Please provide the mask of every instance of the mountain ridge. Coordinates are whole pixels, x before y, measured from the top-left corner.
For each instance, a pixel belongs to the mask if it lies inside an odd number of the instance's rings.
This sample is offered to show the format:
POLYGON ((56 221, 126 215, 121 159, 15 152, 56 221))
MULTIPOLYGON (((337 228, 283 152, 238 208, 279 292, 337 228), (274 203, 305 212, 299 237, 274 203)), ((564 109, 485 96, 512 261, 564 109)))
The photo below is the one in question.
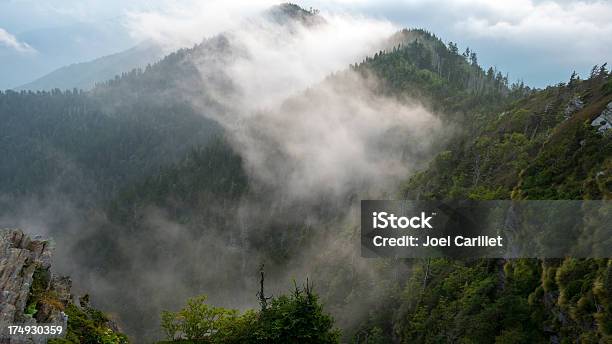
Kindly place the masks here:
POLYGON ((129 49, 84 62, 80 62, 61 67, 37 79, 15 88, 16 91, 27 90, 49 90, 57 88, 64 90, 68 89, 70 90, 75 89, 90 90, 97 84, 113 78, 117 75, 128 72, 136 68, 141 68, 160 59, 163 55, 163 50, 155 44, 145 42, 137 45, 129 49))
MULTIPOLYGON (((192 56, 208 52, 231 53, 230 40, 220 34, 192 48, 179 50, 147 68, 134 70, 100 84, 89 92, 10 92, 0 94, 0 114, 9 129, 4 136, 7 162, 22 161, 3 173, 12 178, 0 178, 4 190, 30 195, 40 189, 35 178, 43 179, 62 166, 28 169, 28 164, 59 160, 53 155, 33 154, 52 143, 58 151, 79 157, 95 176, 107 177, 106 197, 86 212, 78 213, 78 227, 65 245, 67 258, 81 266, 81 280, 113 286, 96 290, 104 309, 119 311, 130 333, 146 339, 159 335, 155 327, 160 309, 176 308, 177 299, 206 291, 211 299, 243 308, 258 301, 250 291, 257 282, 265 261, 268 293, 296 275, 308 275, 344 333, 344 340, 358 342, 455 342, 461 339, 478 343, 587 342, 607 341, 612 334, 611 263, 609 259, 505 260, 448 261, 444 259, 364 261, 355 248, 358 228, 350 209, 360 199, 359 184, 336 198, 324 194, 310 202, 297 202, 253 182, 243 158, 223 130, 209 132, 185 99, 194 95, 204 99, 209 111, 224 111, 223 105, 209 100, 192 56), (210 135, 207 140, 198 141, 200 128, 210 135), (19 137, 28 137, 27 144, 16 145, 19 137), (101 124, 98 130, 87 129, 94 123, 101 124)), ((427 110, 437 113, 443 126, 460 128, 421 157, 425 166, 414 174, 407 173, 402 186, 377 196, 419 199, 610 199, 610 136, 604 125, 593 123, 612 102, 612 80, 605 67, 586 80, 571 79, 568 83, 535 91, 519 83, 511 86, 501 72, 479 66, 475 52, 459 53, 456 43, 445 43, 425 30, 402 30, 390 39, 388 47, 330 76, 312 88, 323 87, 348 75, 373 76, 380 82, 369 86, 372 94, 394 100, 419 99, 427 110)), ((280 113, 298 105, 310 109, 313 88, 288 98, 280 113)), ((233 90, 225 75, 206 75, 222 83, 222 90, 233 90)), ((410 150, 411 137, 403 136, 398 147, 410 150)), ((72 331, 88 332, 88 326, 75 326, 72 331)), ((266 304, 262 276, 260 302, 266 304)), ((299 17, 314 12, 296 9, 299 17)), ((60 236, 66 221, 58 221, 60 236)))

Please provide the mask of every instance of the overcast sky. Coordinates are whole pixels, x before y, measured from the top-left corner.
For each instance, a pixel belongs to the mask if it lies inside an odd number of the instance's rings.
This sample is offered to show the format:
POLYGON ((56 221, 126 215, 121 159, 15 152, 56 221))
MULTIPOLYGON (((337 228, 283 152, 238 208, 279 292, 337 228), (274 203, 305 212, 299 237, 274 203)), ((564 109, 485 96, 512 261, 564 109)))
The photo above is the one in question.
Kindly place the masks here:
MULTIPOLYGON (((462 50, 468 46, 478 53, 480 63, 486 67, 492 66, 509 73, 511 80, 522 79, 529 84, 539 87, 567 80, 573 69, 585 76, 592 66, 612 59, 612 1, 546 1, 524 0, 501 1, 469 0, 430 1, 418 0, 313 0, 309 1, 293 1, 306 8, 314 7, 326 12, 343 12, 390 22, 397 27, 417 27, 429 30, 445 40, 457 42, 462 50)), ((158 0, 0 0, 0 88, 17 86, 65 64, 79 62, 125 49, 143 39, 159 39, 185 46, 230 27, 241 18, 277 2, 265 0, 234 1, 158 0)))

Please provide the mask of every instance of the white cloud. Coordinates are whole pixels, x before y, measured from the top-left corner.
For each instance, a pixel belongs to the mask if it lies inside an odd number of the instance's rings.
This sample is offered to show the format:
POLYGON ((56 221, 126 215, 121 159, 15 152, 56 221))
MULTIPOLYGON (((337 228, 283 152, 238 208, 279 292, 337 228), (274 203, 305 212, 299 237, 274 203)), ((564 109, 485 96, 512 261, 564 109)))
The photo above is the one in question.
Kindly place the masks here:
POLYGON ((8 32, 2 28, 0 28, 0 45, 3 45, 7 47, 15 50, 19 52, 26 53, 34 52, 37 51, 28 44, 24 42, 19 41, 16 37, 8 32))
POLYGON ((555 55, 550 58, 572 61, 579 59, 591 60, 595 58, 601 61, 612 56, 612 3, 599 1, 591 2, 582 2, 560 3, 551 1, 537 2, 527 0, 508 2, 489 2, 477 0, 456 0, 455 5, 466 15, 454 24, 455 29, 472 37, 487 39, 503 40, 518 46, 530 47, 537 51, 542 51, 555 55), (482 9, 480 11, 469 11, 474 7, 482 9))
POLYGON ((313 200, 330 197, 337 198, 356 190, 378 192, 385 190, 407 175, 409 170, 417 165, 418 156, 426 155, 441 128, 437 118, 415 102, 382 96, 375 91, 381 88, 375 77, 365 77, 346 70, 349 65, 380 49, 388 37, 398 29, 389 22, 369 19, 359 16, 337 15, 321 12, 325 22, 312 26, 299 23, 281 24, 264 19, 253 19, 226 34, 228 50, 208 49, 192 55, 200 71, 206 96, 193 99, 195 105, 226 128, 254 180, 272 188, 284 202, 313 200), (209 110, 210 98, 223 105, 224 111, 209 110), (326 79, 330 73, 344 71, 326 79))
POLYGON ((478 52, 479 60, 487 66, 494 65, 510 74, 511 79, 520 78, 532 85, 541 87, 567 79, 573 69, 583 74, 588 72, 592 65, 610 61, 612 54, 612 1, 598 0, 575 1, 569 0, 516 0, 510 1, 464 0, 430 1, 424 0, 312 0, 312 6, 388 18, 402 26, 426 28, 446 41, 452 40, 459 43, 460 47, 468 46, 478 52))
POLYGON ((237 81, 243 88, 243 96, 254 110, 271 107, 278 104, 289 96, 318 82, 331 73, 347 68, 349 64, 359 61, 380 48, 383 41, 398 29, 389 22, 372 20, 362 17, 322 13, 327 23, 316 27, 294 26, 292 34, 288 34, 276 25, 261 20, 231 32, 233 36, 248 54, 247 58, 237 60, 227 69, 232 79, 237 81))
POLYGON ((234 1, 209 0, 211 1, 182 0, 171 2, 161 2, 155 8, 126 11, 126 26, 130 35, 137 40, 152 40, 163 46, 169 51, 199 43, 206 37, 232 29, 241 23, 244 18, 251 17, 256 13, 268 8, 277 2, 268 0, 234 1))
MULTIPOLYGON (((573 70, 588 71, 591 65, 602 63, 612 55, 612 1, 598 0, 575 1, 567 0, 517 0, 509 1, 463 0, 431 1, 420 0, 303 0, 294 2, 306 8, 311 6, 324 10, 388 18, 401 26, 426 28, 444 39, 456 41, 461 47, 469 46, 479 53, 480 61, 488 65, 494 65, 510 73, 511 77, 520 77, 542 86, 565 79, 573 70)), ((129 2, 117 0, 92 0, 85 3, 75 0, 51 0, 47 1, 21 0, 0 3, 0 22, 7 31, 20 32, 48 26, 68 25, 75 22, 94 22, 111 18, 125 20, 128 32, 135 40, 150 39, 162 42, 169 52, 174 49, 189 46, 208 36, 237 26, 242 18, 249 17, 257 11, 284 1, 264 0, 206 0, 134 0, 129 2)), ((0 45, 7 45, 4 38, 0 36, 0 45)))

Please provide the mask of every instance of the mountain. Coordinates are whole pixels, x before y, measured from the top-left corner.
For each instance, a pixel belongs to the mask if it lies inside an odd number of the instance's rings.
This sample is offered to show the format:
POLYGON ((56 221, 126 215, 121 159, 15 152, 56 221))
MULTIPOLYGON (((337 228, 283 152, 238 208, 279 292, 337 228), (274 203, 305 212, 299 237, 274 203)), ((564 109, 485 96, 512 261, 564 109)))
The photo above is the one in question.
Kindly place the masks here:
MULTIPOLYGON (((55 192, 67 193, 71 195, 96 195, 103 199, 113 195, 124 186, 167 164, 180 160, 191 148, 207 144, 210 138, 220 133, 222 128, 213 120, 215 114, 228 111, 228 104, 219 102, 219 92, 231 96, 239 91, 225 73, 226 64, 240 54, 242 47, 229 34, 221 34, 205 40, 192 48, 178 50, 143 68, 136 68, 99 83, 90 91, 53 89, 49 91, 12 91, 0 92, 0 118, 6 124, 1 128, 2 155, 9 157, 0 170, 0 193, 15 195, 55 192), (206 65, 206 73, 199 70, 199 65, 206 65)), ((81 74, 73 75, 79 71, 102 72, 99 68, 110 66, 121 68, 114 63, 134 57, 138 59, 147 54, 158 53, 158 48, 152 45, 143 45, 123 53, 107 57, 81 65, 72 66, 55 75, 70 75, 70 80, 94 81, 81 74)), ((280 5, 267 15, 281 27, 289 27, 292 22, 279 20, 283 14, 300 23, 315 15, 307 11, 296 11, 292 5, 280 5)), ((307 25, 313 25, 314 21, 308 21, 307 25)))
MULTIPOLYGON (((258 262, 265 260, 270 280, 281 280, 285 270, 297 263, 300 251, 316 250, 319 240, 337 241, 331 235, 339 228, 347 235, 353 235, 342 219, 352 205, 321 196, 312 204, 305 202, 279 204, 274 186, 263 185, 252 177, 244 159, 228 139, 218 139, 208 146, 191 152, 183 159, 118 192, 105 210, 106 222, 77 241, 71 254, 75 257, 87 257, 84 269, 95 269, 103 279, 120 281, 128 285, 141 285, 141 276, 133 271, 142 264, 138 255, 120 250, 123 242, 134 242, 137 249, 147 252, 147 267, 152 271, 165 270, 168 265, 173 266, 171 274, 174 280, 185 281, 181 286, 192 291, 205 290, 211 299, 230 299, 233 305, 252 302, 251 295, 243 293, 253 280, 250 271, 256 271, 258 262), (162 231, 151 230, 160 223, 180 223, 177 233, 171 239, 162 231), (194 261, 224 261, 222 266, 190 264, 194 261), (312 214, 317 214, 319 226, 309 224, 312 214)), ((393 37, 391 50, 379 52, 341 73, 335 74, 310 90, 287 99, 285 108, 316 109, 317 103, 309 98, 317 89, 326 90, 329 85, 346 84, 344 73, 366 75, 375 74, 382 82, 373 87, 373 92, 391 96, 416 95, 446 116, 442 119, 447 126, 456 125, 475 113, 500 110, 529 91, 517 88, 512 91, 502 78, 488 77, 481 68, 448 49, 438 38, 422 30, 403 30, 393 37), (429 64, 437 60, 441 65, 429 64), (471 83, 480 87, 470 88, 471 83)), ((349 337, 354 332, 355 320, 346 299, 351 293, 366 292, 360 287, 339 290, 327 282, 354 284, 357 273, 346 275, 344 270, 337 271, 338 266, 358 258, 350 255, 334 258, 335 263, 304 267, 318 271, 315 280, 325 304, 333 306, 332 312, 349 337)), ((117 299, 111 307, 124 315, 135 309, 142 309, 136 317, 124 316, 130 332, 143 336, 148 335, 151 322, 155 322, 157 305, 146 304, 127 291, 118 295, 112 292, 99 299, 117 299)), ((101 94, 116 92, 116 88, 125 89, 121 94, 148 86, 154 90, 169 79, 162 76, 170 67, 163 64, 197 54, 197 46, 195 51, 181 51, 140 74, 122 78, 97 91, 101 94)), ((160 285, 148 284, 139 289, 139 296, 148 299, 160 293, 160 285)), ((406 156, 412 149, 412 141, 406 136, 400 146, 406 156)), ((356 186, 339 198, 352 199, 359 190, 356 186)), ((374 283, 373 276, 359 275, 363 284, 374 283)), ((221 38, 212 41, 226 49, 227 42, 221 38)), ((369 301, 373 296, 362 296, 369 301)))
POLYGON ((122 24, 118 18, 114 18, 93 22, 82 22, 63 25, 59 22, 56 26, 40 28, 15 34, 19 40, 28 43, 32 50, 25 52, 3 49, 0 55, 0 74, 2 78, 0 82, 0 89, 12 89, 45 75, 60 67, 78 62, 94 60, 99 57, 108 55, 131 48, 136 44, 130 37, 125 34, 122 24))
MULTIPOLYGON (((62 248, 59 259, 82 286, 91 291, 98 308, 118 313, 127 334, 152 342, 194 315, 194 319, 222 313, 221 323, 203 321, 260 342, 285 342, 297 324, 316 324, 331 343, 340 340, 317 300, 331 313, 344 341, 359 343, 405 343, 472 342, 476 343, 607 342, 612 334, 611 259, 478 259, 459 261, 440 259, 362 259, 358 247, 358 204, 364 198, 455 199, 610 199, 611 147, 608 120, 612 95, 612 78, 605 66, 595 69, 590 77, 536 91, 519 83, 511 85, 501 71, 480 66, 475 52, 459 53, 458 48, 423 30, 401 30, 384 42, 384 48, 283 100, 278 109, 258 108, 244 117, 223 117, 244 110, 236 105, 250 100, 228 72, 232 62, 251 53, 230 34, 217 35, 190 49, 182 49, 145 68, 136 69, 97 85, 91 91, 7 92, 0 95, 2 154, 0 189, 4 195, 1 221, 8 222, 37 202, 36 195, 47 190, 55 197, 40 219, 29 213, 23 223, 46 223, 62 248), (266 295, 285 295, 286 281, 298 277, 315 284, 319 300, 297 286, 290 297, 279 296, 269 303, 266 295), (399 181, 370 178, 370 164, 354 164, 362 155, 374 161, 374 172, 400 171, 399 181), (239 315, 222 307, 250 309, 259 302, 262 310, 239 315), (405 128, 378 126, 380 122, 401 122, 411 117, 405 128), (206 293, 214 306, 192 296, 206 293), (292 131, 295 122, 309 130, 292 131), (192 300, 177 314, 183 299, 192 300), (20 197, 30 201, 18 207, 20 197), (386 117, 385 112, 402 116, 386 117)), ((309 27, 323 23, 316 12, 286 4, 270 12, 282 35, 293 35, 291 22, 278 18, 279 10, 309 27)), ((99 331, 105 322, 70 328, 72 339, 99 331)), ((227 337, 214 331, 205 333, 230 344, 243 342, 245 337, 227 337)), ((180 342, 174 331, 167 340, 180 342)), ((301 335, 319 333, 311 328, 301 335)))
POLYGON ((102 82, 137 68, 145 66, 158 60, 163 57, 163 52, 161 48, 154 44, 150 43, 142 43, 132 48, 115 54, 100 57, 91 61, 72 64, 55 70, 33 81, 15 88, 15 90, 49 90, 57 88, 63 90, 76 88, 86 90, 92 89, 96 83, 102 82))
POLYGON ((447 114, 465 114, 475 111, 480 113, 493 111, 531 92, 530 88, 520 83, 509 85, 508 80, 501 72, 491 67, 485 71, 478 63, 477 54, 468 50, 464 54, 459 53, 456 43, 451 42, 447 44, 430 32, 420 29, 405 29, 398 32, 387 40, 386 49, 367 58, 360 64, 355 64, 354 68, 372 69, 381 79, 386 81, 390 92, 398 94, 408 95, 418 99, 422 97, 434 101, 427 103, 435 111, 439 110, 447 114))
MULTIPOLYGON (((142 274, 135 273, 145 261, 150 271, 171 274, 190 293, 204 287, 211 298, 234 300, 233 307, 252 302, 250 293, 244 293, 252 279, 247 272, 256 269, 257 259, 266 260, 271 280, 280 280, 301 247, 315 248, 318 241, 328 236, 334 226, 344 226, 340 220, 347 206, 335 199, 319 199, 313 204, 288 204, 266 209, 265 204, 277 204, 275 192, 269 186, 257 184, 249 175, 243 159, 226 139, 209 140, 222 133, 213 122, 199 115, 186 100, 196 96, 207 100, 211 80, 226 92, 232 92, 236 87, 218 71, 237 54, 231 38, 221 35, 207 40, 193 48, 177 51, 143 70, 137 69, 100 84, 88 92, 6 92, 1 99, 7 140, 4 146, 10 163, 3 166, 3 191, 9 194, 27 196, 51 189, 54 194, 67 194, 71 200, 84 198, 99 216, 86 212, 76 216, 79 227, 86 226, 64 243, 66 257, 79 263, 82 271, 95 271, 96 278, 125 286, 119 295, 111 290, 96 293, 97 305, 120 313, 130 334, 148 338, 156 336, 155 324, 159 308, 171 306, 160 285, 142 283, 142 274), (180 223, 176 236, 169 237, 165 230, 151 230, 162 223, 180 223), (213 55, 206 65, 210 79, 202 79, 195 62, 213 55), (303 220, 313 213, 328 225, 315 226, 303 220), (215 266, 189 264, 194 260, 225 262, 215 266), (137 297, 129 285, 140 285, 137 297), (132 249, 125 251, 121 248, 127 243, 133 243, 132 249), (152 298, 160 300, 160 304, 143 301, 152 298), (12 137, 29 137, 20 142, 12 137), (300 234, 290 235, 286 227, 300 234), (228 214, 243 212, 239 218, 228 214), (137 252, 148 252, 145 259, 137 252)), ((471 114, 500 109, 528 91, 520 88, 511 90, 502 76, 489 74, 444 45, 438 38, 422 30, 403 30, 391 38, 388 51, 381 51, 344 71, 365 77, 372 72, 381 82, 370 91, 390 97, 414 96, 431 105, 431 109, 445 114, 444 124, 455 125, 471 114)), ((321 283, 322 298, 332 306, 339 323, 350 334, 356 321, 347 309, 346 294, 327 283, 321 283)), ((307 112, 316 102, 308 101, 313 90, 288 99, 286 108, 302 107, 307 112)), ((347 277, 333 265, 320 265, 319 283, 328 277, 340 282, 347 277)), ((335 84, 346 85, 345 74, 339 73, 316 87, 325 90, 335 84)), ((213 113, 227 109, 211 98, 204 109, 213 113)), ((66 220, 60 212, 53 221, 61 224, 75 222, 72 210, 66 220)), ((413 148, 406 138, 400 148, 409 153, 413 148)), ((349 189, 344 197, 350 200, 358 189, 349 189)), ((58 236, 67 229, 61 227, 51 232, 58 236)), ((355 257, 338 257, 341 262, 355 257)), ((4 212, 16 206, 9 203, 4 212)))
MULTIPOLYGON (((2 155, 6 157, 1 169, 0 185, 1 221, 12 226, 29 223, 35 217, 41 217, 45 231, 58 239, 63 252, 59 260, 72 259, 81 254, 90 256, 83 263, 98 266, 90 271, 108 272, 109 263, 115 262, 118 269, 110 273, 130 277, 131 259, 124 259, 116 240, 107 236, 127 228, 124 223, 105 220, 105 216, 121 219, 120 211, 132 215, 128 208, 105 212, 109 204, 122 194, 143 182, 152 184, 147 194, 166 197, 165 189, 173 189, 181 184, 194 190, 182 190, 195 197, 190 201, 210 204, 225 201, 227 193, 240 195, 246 187, 239 158, 232 158, 227 144, 214 149, 218 137, 223 135, 222 127, 213 120, 215 112, 226 111, 223 104, 215 102, 207 85, 220 85, 219 90, 231 91, 236 87, 223 78, 223 65, 239 52, 227 36, 220 35, 206 40, 194 48, 179 50, 142 69, 135 69, 100 83, 90 90, 10 91, 0 92, 0 117, 2 121, 2 155), (204 83, 197 63, 208 57, 213 57, 207 66, 212 78, 204 83), (192 160, 189 167, 173 172, 166 167, 192 160), (193 106, 195 97, 201 100, 212 100, 201 107, 193 106), (49 211, 31 210, 42 201, 49 211), (192 167, 196 169, 191 178, 182 173, 192 167), (168 181, 156 191, 153 185, 168 181), (166 175, 162 181, 158 173, 166 175), (93 240, 83 245, 87 238, 93 240), (74 229, 74 235, 66 234, 74 229)), ((149 326, 157 321, 159 304, 153 303, 148 306, 129 298, 123 305, 130 307, 136 304, 150 308, 149 315, 130 318, 129 332, 144 338, 155 338, 159 332, 156 326, 149 326)), ((105 300, 98 298, 98 285, 91 291, 96 295, 95 302, 108 310, 121 296, 116 294, 105 300)), ((81 262, 73 261, 77 271, 70 274, 81 280, 87 272, 79 267, 81 262)), ((142 295, 148 298, 155 290, 146 288, 142 295)), ((210 218, 223 222, 227 219, 224 215, 210 218)), ((166 252, 157 250, 162 264, 166 252)), ((133 288, 126 285, 126 295, 132 295, 133 288)), ((134 231, 134 239, 147 232, 134 231)), ((207 277, 199 282, 216 284, 207 277)), ((137 243, 134 252, 146 247, 137 243)), ((227 230, 229 236, 219 239, 223 241, 235 234, 227 230)), ((222 258, 224 251, 212 251, 222 258)), ((215 215, 215 207, 210 207, 211 215, 215 215)), ((307 15, 302 13, 297 20, 302 20, 307 15)), ((205 275, 193 274, 197 280, 205 275)), ((114 311, 128 311, 122 307, 114 311)), ((193 244, 201 240, 194 237, 193 244)), ((288 22, 276 25, 292 25, 288 22)))
MULTIPOLYGON (((294 253, 322 242, 312 238, 321 236, 332 243, 333 251, 315 250, 324 258, 308 262, 324 304, 330 309, 347 340, 374 342, 452 342, 462 339, 482 343, 516 343, 577 341, 606 342, 612 334, 612 317, 610 279, 612 262, 608 259, 483 259, 471 261, 454 261, 439 259, 416 261, 395 260, 362 274, 350 263, 359 257, 344 252, 341 236, 355 233, 339 219, 341 211, 333 210, 327 224, 314 228, 294 220, 314 210, 302 209, 275 209, 274 216, 283 219, 284 224, 257 224, 258 232, 243 239, 230 238, 248 258, 259 250, 268 252, 267 265, 274 271, 280 262, 293 261, 294 253), (292 228, 297 238, 283 237, 276 242, 259 238, 269 238, 284 228, 292 228), (355 322, 354 304, 370 304, 367 314, 355 322), (335 230, 325 233, 326 225, 335 230)), ((507 88, 502 77, 484 71, 450 49, 434 58, 432 47, 439 41, 431 35, 417 30, 399 33, 408 39, 389 51, 380 52, 353 67, 357 71, 378 73, 385 82, 380 87, 381 92, 418 95, 429 99, 448 116, 448 123, 462 123, 464 130, 448 142, 425 169, 406 179, 398 194, 407 199, 609 199, 612 188, 610 183, 612 144, 605 119, 612 104, 612 78, 604 67, 585 80, 572 78, 569 83, 552 86, 543 90, 530 90, 517 86, 507 88), (426 63, 433 60, 442 62, 440 67, 426 63)), ((141 216, 151 205, 168 210, 168 217, 193 231, 209 227, 243 227, 206 206, 210 193, 207 185, 194 180, 211 175, 207 162, 230 157, 217 147, 201 156, 191 158, 119 196, 110 210, 114 223, 144 232, 147 227, 141 216)), ((228 177, 242 172, 244 165, 236 163, 229 173, 224 163, 217 163, 228 177)), ((213 192, 213 198, 224 200, 225 210, 233 214, 225 195, 213 192)), ((263 196, 251 193, 258 191, 241 188, 239 195, 256 196, 261 203, 263 196)), ((225 178, 218 178, 218 182, 242 185, 225 178)), ((235 190, 224 187, 215 190, 235 190)), ((238 275, 249 271, 240 269, 238 275)))

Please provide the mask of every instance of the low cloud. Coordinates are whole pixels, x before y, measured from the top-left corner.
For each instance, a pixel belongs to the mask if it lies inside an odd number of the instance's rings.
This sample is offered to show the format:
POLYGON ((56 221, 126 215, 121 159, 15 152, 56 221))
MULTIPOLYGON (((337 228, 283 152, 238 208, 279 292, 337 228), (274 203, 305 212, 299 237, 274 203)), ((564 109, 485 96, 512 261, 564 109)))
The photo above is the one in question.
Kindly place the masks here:
MULTIPOLYGON (((266 290, 273 295, 286 291, 292 277, 301 280, 307 275, 319 286, 327 302, 334 298, 334 315, 345 314, 340 323, 350 324, 364 316, 370 300, 345 306, 343 296, 337 296, 325 282, 335 276, 339 266, 348 267, 346 271, 361 281, 373 281, 378 275, 371 265, 359 259, 352 232, 356 228, 358 200, 367 196, 380 197, 391 194, 410 171, 426 162, 433 152, 432 145, 443 138, 446 131, 438 117, 415 100, 384 94, 382 81, 368 72, 355 72, 348 66, 379 50, 396 29, 390 22, 343 14, 321 13, 325 21, 319 24, 278 21, 257 17, 245 18, 240 24, 206 41, 189 55, 200 74, 201 90, 194 95, 192 82, 177 86, 202 114, 213 118, 223 126, 232 145, 242 158, 249 177, 251 193, 240 200, 222 202, 218 208, 212 203, 197 211, 205 218, 224 218, 224 223, 218 226, 193 217, 188 225, 178 224, 161 209, 142 209, 143 232, 118 231, 123 266, 102 276, 96 273, 78 279, 89 282, 106 309, 118 309, 133 332, 153 331, 143 336, 154 336, 159 309, 176 309, 184 298, 201 293, 209 295, 211 303, 241 308, 256 306, 257 267, 266 263, 266 290), (100 288, 115 283, 122 283, 139 288, 100 288), (283 256, 283 249, 289 252, 281 265, 274 257, 283 256), (296 237, 304 236, 305 246, 299 246, 296 237), (141 312, 136 316, 130 316, 136 308, 141 312)), ((192 26, 175 31, 162 29, 176 18, 154 14, 160 30, 142 31, 153 39, 184 41, 197 40, 203 31, 192 29, 215 19, 196 11, 192 26)))
POLYGON ((268 185, 274 185, 284 196, 297 201, 340 198, 354 192, 364 194, 379 195, 383 192, 393 190, 397 182, 408 175, 410 170, 422 162, 419 155, 428 153, 435 136, 441 131, 440 121, 418 103, 396 99, 378 94, 374 91, 378 82, 374 76, 365 76, 347 70, 329 79, 307 91, 301 96, 286 101, 276 110, 261 112, 242 121, 242 125, 234 131, 238 149, 244 157, 256 180, 264 181, 268 185))
MULTIPOLYGON (((188 53, 198 72, 202 83, 200 92, 190 92, 195 85, 189 81, 179 85, 177 94, 188 97, 202 114, 216 119, 225 129, 232 145, 242 157, 251 183, 251 193, 238 200, 203 199, 201 207, 184 223, 177 223, 172 210, 137 206, 134 227, 109 221, 103 211, 72 209, 62 198, 45 200, 22 208, 19 214, 37 213, 36 206, 45 212, 41 220, 58 217, 52 229, 42 231, 58 237, 58 268, 75 278, 75 292, 91 291, 96 304, 119 313, 129 332, 143 338, 155 338, 157 334, 160 309, 176 309, 190 296, 206 293, 213 304, 242 308, 256 306, 257 270, 261 263, 266 263, 266 290, 275 295, 286 290, 292 277, 302 280, 307 275, 319 286, 327 301, 334 299, 334 315, 345 314, 341 324, 351 323, 366 315, 371 299, 344 305, 345 291, 329 287, 327 280, 343 280, 348 273, 359 283, 373 282, 378 275, 371 263, 360 259, 354 238, 359 198, 391 196, 400 181, 433 154, 432 144, 444 138, 446 130, 439 119, 415 99, 406 99, 384 93, 383 81, 370 73, 353 71, 348 66, 378 51, 396 29, 390 22, 343 14, 322 13, 325 21, 318 24, 249 17, 188 53), (340 278, 337 272, 339 267, 347 268, 340 278), (304 246, 296 239, 303 236, 304 246), (277 259, 285 254, 282 263, 277 259)), ((137 32, 159 42, 198 42, 202 35, 216 35, 205 28, 224 14, 198 11, 196 6, 192 13, 178 9, 170 16, 152 12, 135 16, 137 32), (173 21, 183 15, 189 18, 184 26, 173 28, 173 21)), ((43 226, 35 222, 11 221, 34 228, 43 226)))
POLYGON ((230 49, 216 56, 214 51, 208 51, 194 58, 204 81, 203 91, 209 96, 204 102, 199 98, 192 99, 195 105, 224 126, 255 180, 271 186, 285 197, 299 201, 342 196, 355 191, 381 192, 399 181, 426 155, 441 125, 439 120, 415 100, 397 99, 377 92, 382 88, 376 76, 350 71, 347 66, 382 48, 395 29, 390 23, 357 16, 323 13, 324 22, 314 25, 299 22, 283 23, 267 20, 252 20, 244 26, 224 34, 230 49), (207 107, 211 98, 228 110, 211 114, 207 107), (219 87, 218 74, 223 75, 233 87, 219 87))
POLYGON ((463 50, 467 45, 478 53, 480 62, 487 66, 494 66, 509 73, 512 80, 521 79, 531 85, 540 87, 566 80, 574 69, 585 76, 593 65, 609 61, 612 51, 612 1, 532 0, 502 1, 472 0, 451 0, 440 2, 420 0, 334 0, 330 1, 314 1, 313 6, 366 14, 371 16, 387 18, 401 26, 425 28, 445 40, 457 42, 463 50))
POLYGON ((21 53, 32 53, 37 51, 28 44, 24 42, 20 41, 13 35, 2 28, 0 28, 0 44, 11 49, 21 53))
POLYGON ((241 25, 244 19, 250 17, 274 4, 274 1, 264 0, 255 0, 246 2, 213 0, 208 1, 182 0, 180 1, 159 1, 155 7, 143 10, 142 8, 125 11, 125 25, 128 32, 134 39, 152 41, 165 48, 169 52, 180 48, 189 47, 200 42, 205 38, 231 29, 241 25))
POLYGON ((464 0, 452 0, 436 3, 423 0, 386 0, 380 1, 352 0, 334 0, 329 2, 315 2, 324 7, 344 8, 353 12, 368 12, 374 14, 383 14, 387 17, 405 21, 404 25, 409 25, 420 17, 434 25, 444 22, 447 29, 458 29, 475 36, 496 37, 526 43, 549 40, 565 42, 566 46, 573 43, 568 38, 586 38, 592 43, 596 42, 603 45, 602 40, 610 41, 612 26, 612 2, 597 0, 593 1, 525 0, 510 1, 464 0))

